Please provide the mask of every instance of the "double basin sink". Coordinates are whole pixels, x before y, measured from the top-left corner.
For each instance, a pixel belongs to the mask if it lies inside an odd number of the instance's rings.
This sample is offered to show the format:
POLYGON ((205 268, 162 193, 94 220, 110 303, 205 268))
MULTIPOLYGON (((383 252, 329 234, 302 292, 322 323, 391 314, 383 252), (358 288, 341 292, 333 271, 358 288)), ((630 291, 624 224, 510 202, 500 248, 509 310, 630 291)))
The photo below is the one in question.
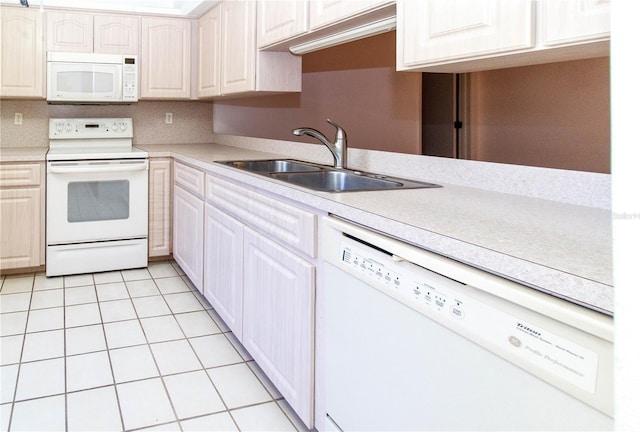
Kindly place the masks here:
POLYGON ((382 175, 347 169, 340 169, 325 165, 288 159, 274 159, 268 160, 220 161, 217 162, 232 167, 262 175, 288 183, 318 191, 331 192, 366 191, 402 189, 429 188, 441 187, 435 184, 382 175))

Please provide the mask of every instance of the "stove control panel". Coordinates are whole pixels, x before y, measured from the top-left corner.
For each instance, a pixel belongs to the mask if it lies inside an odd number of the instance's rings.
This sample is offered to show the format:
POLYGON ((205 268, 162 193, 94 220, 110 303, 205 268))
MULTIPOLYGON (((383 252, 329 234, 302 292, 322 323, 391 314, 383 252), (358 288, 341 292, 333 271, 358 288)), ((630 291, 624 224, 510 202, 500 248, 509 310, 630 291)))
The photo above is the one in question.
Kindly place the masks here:
POLYGON ((132 118, 84 118, 80 119, 49 119, 49 139, 94 139, 117 138, 133 138, 133 129, 132 118))

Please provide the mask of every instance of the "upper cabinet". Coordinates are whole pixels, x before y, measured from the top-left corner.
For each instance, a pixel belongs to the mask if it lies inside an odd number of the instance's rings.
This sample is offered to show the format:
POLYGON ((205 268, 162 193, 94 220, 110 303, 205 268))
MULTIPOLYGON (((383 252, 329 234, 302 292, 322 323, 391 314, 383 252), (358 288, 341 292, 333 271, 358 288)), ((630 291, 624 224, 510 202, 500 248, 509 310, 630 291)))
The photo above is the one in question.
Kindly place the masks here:
POLYGON ((423 1, 398 1, 397 42, 397 69, 433 72, 467 72, 608 55, 609 23, 609 5, 607 1, 580 0, 425 0, 423 1))
POLYGON ((258 0, 258 48, 262 50, 279 51, 290 51, 297 54, 316 50, 394 29, 395 28, 395 0, 258 0))
POLYGON ((47 11, 47 51, 86 52, 93 52, 93 14, 53 11, 47 11))
POLYGON ((233 97, 254 95, 258 92, 264 93, 301 92, 301 58, 286 52, 259 52, 256 45, 257 22, 256 17, 257 6, 255 1, 224 0, 198 20, 198 36, 199 72, 198 97, 233 97))
POLYGON ((220 64, 221 54, 221 7, 217 6, 199 18, 198 23, 198 78, 197 97, 202 98, 221 95, 220 84, 220 74, 221 68, 220 64))
POLYGON ((402 33, 403 41, 403 64, 408 65, 419 64, 425 62, 443 62, 471 56, 488 55, 533 47, 533 4, 531 0, 467 0, 404 2, 400 9, 404 12, 402 33))
POLYGON ((547 0, 541 3, 541 11, 540 15, 543 44, 550 46, 572 44, 595 40, 608 39, 610 34, 610 1, 604 0, 547 0))
POLYGON ((45 90, 44 81, 44 75, 45 55, 44 50, 43 19, 42 15, 38 10, 26 8, 0 7, 0 54, 1 58, 0 75, 0 97, 43 98, 45 90))
POLYGON ((366 12, 375 8, 386 4, 393 3, 388 0, 310 0, 309 26, 310 30, 315 30, 334 23, 356 16, 361 13, 366 12))
POLYGON ((176 18, 142 17, 141 23, 142 33, 141 39, 140 84, 140 99, 190 99, 191 47, 191 23, 190 19, 176 18))
POLYGON ((221 89, 223 94, 250 91, 255 90, 256 52, 256 4, 252 1, 222 1, 221 6, 221 32, 222 36, 221 89))
POLYGON ((140 43, 140 18, 135 16, 117 15, 96 15, 94 18, 94 52, 101 53, 124 54, 138 54, 140 43))
POLYGON ((297 0, 263 0, 258 2, 258 20, 257 24, 258 40, 258 46, 261 48, 303 34, 309 30, 309 2, 297 0))
POLYGON ((52 51, 81 52, 109 53, 118 54, 138 54, 139 49, 140 21, 139 17, 126 15, 97 15, 86 13, 65 12, 57 11, 47 11, 47 50, 52 51))

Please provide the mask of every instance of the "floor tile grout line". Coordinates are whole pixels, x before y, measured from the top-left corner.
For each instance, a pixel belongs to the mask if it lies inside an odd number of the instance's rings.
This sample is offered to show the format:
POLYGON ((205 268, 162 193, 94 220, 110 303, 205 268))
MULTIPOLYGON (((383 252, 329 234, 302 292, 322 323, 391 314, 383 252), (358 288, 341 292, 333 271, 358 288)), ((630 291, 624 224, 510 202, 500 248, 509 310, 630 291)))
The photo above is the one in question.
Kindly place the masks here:
MULTIPOLYGON (((182 432, 182 428, 179 422, 179 417, 176 408, 169 392, 165 381, 162 375, 156 356, 153 351, 150 344, 149 339, 142 324, 141 319, 134 305, 134 310, 138 319, 138 324, 140 327, 147 342, 147 345, 155 366, 158 372, 159 376, 161 382, 167 399, 171 407, 175 421, 178 422, 178 426, 182 432)), ((151 279, 158 289, 155 279, 151 278, 151 279)), ((124 423, 124 417, 123 420, 123 426, 125 426, 124 423)), ((121 415, 122 417, 122 410, 121 415)), ((114 377, 115 380, 115 374, 114 377)))
MULTIPOLYGON (((100 316, 100 323, 104 340, 107 357, 109 364, 113 386, 115 396, 118 409, 118 415, 122 429, 124 431, 124 420, 122 412, 122 408, 118 391, 116 384, 115 375, 113 367, 113 363, 109 351, 108 346, 108 342, 101 309, 98 303, 98 309, 100 316)), ((95 277, 92 273, 92 277, 95 283, 95 277)), ((97 286, 96 289, 96 300, 97 298, 97 286)), ((120 277, 122 277, 122 273, 120 272, 120 277)), ((67 414, 67 420, 68 418, 68 412, 67 414)))
MULTIPOLYGON (((64 413, 65 431, 69 431, 69 416, 68 391, 67 360, 67 308, 67 292, 66 281, 63 277, 63 312, 64 346, 64 352, 65 356, 63 364, 64 370, 64 387, 65 391, 64 396, 64 413)), ((93 275, 91 275, 91 279, 93 282, 93 275)), ((95 290, 95 284, 94 286, 94 292, 95 290)))
MULTIPOLYGON (((33 295, 33 290, 35 282, 35 275, 34 273, 31 288, 31 295, 29 301, 29 307, 26 318, 24 326, 24 330, 21 349, 18 366, 17 368, 13 394, 12 396, 11 407, 9 418, 7 425, 7 430, 11 430, 11 425, 13 420, 13 416, 16 402, 16 398, 18 393, 18 386, 20 382, 20 373, 22 369, 22 358, 24 354, 24 349, 26 341, 26 333, 28 326, 30 311, 31 302, 33 295)), ((4 279, 2 285, 4 288, 4 279)))

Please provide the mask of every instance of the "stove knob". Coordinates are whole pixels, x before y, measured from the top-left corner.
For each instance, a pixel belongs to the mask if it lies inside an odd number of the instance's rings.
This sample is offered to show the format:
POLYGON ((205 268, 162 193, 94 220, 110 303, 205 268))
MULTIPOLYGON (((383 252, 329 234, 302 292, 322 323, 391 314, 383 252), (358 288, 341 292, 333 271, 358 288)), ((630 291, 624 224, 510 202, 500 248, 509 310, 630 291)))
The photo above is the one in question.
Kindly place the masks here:
POLYGON ((67 123, 65 127, 65 128, 67 132, 71 132, 72 128, 72 124, 71 123, 67 123))
POLYGON ((122 131, 126 131, 128 127, 127 123, 126 122, 122 122, 120 125, 120 128, 122 131))
POLYGON ((56 125, 55 126, 57 131, 60 132, 63 130, 64 125, 61 123, 56 123, 56 125))
POLYGON ((112 127, 111 125, 111 130, 115 132, 118 130, 118 126, 117 123, 113 123, 112 127))

